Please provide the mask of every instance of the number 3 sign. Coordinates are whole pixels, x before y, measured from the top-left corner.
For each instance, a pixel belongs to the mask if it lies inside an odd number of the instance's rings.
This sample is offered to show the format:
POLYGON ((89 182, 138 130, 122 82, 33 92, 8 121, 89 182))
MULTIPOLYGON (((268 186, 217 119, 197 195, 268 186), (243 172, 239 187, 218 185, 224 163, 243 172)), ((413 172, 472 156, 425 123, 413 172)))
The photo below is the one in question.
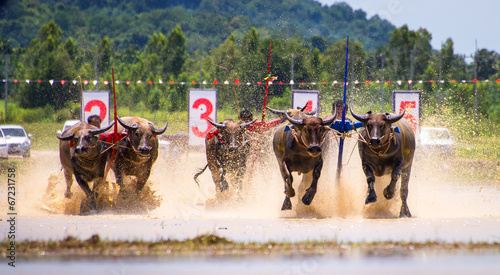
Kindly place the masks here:
POLYGON ((421 112, 421 91, 393 91, 393 112, 397 114, 401 114, 405 108, 406 110, 404 117, 411 125, 415 133, 418 133, 419 129, 420 120, 421 112))
POLYGON ((87 118, 92 115, 96 114, 100 116, 101 120, 101 127, 105 127, 109 125, 109 91, 83 91, 82 96, 82 121, 87 122, 87 118))
POLYGON ((213 127, 209 122, 208 118, 215 122, 217 118, 216 109, 217 111, 217 90, 193 89, 189 89, 188 112, 188 127, 189 145, 204 145, 204 141, 207 134, 213 127))

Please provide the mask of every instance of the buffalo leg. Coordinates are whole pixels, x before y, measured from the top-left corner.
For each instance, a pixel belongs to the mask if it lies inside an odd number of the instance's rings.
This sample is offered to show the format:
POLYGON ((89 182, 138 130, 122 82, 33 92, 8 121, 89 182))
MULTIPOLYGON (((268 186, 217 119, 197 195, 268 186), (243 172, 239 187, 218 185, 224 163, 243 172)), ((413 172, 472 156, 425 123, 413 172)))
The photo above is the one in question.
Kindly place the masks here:
POLYGON ((96 207, 96 203, 95 203, 93 191, 91 190, 87 182, 80 176, 75 175, 75 177, 80 187, 81 187, 89 201, 91 208, 91 209, 95 211, 97 209, 96 207))
POLYGON ((114 170, 115 174, 116 182, 120 187, 120 193, 121 193, 123 188, 124 188, 123 178, 122 169, 123 168, 121 164, 122 163, 117 163, 115 160, 115 168, 114 170))
POLYGON ((280 170, 285 183, 284 190, 285 188, 285 194, 286 196, 281 210, 290 210, 292 209, 292 205, 290 199, 290 198, 295 196, 295 192, 293 188, 293 178, 287 164, 283 161, 280 166, 280 170))
POLYGON ((365 204, 367 204, 372 203, 377 201, 377 196, 374 189, 375 176, 374 175, 371 167, 365 163, 363 161, 362 166, 363 170, 365 174, 367 181, 368 188, 367 195, 365 202, 365 204))
POLYGON ((71 198, 73 194, 71 191, 71 189, 73 182, 73 173, 70 171, 66 171, 68 170, 64 169, 64 174, 67 187, 65 193, 65 197, 67 198, 71 198))
POLYGON ((402 165, 402 161, 398 161, 395 166, 391 174, 391 181, 389 185, 385 188, 383 193, 385 198, 388 200, 392 199, 394 195, 395 191, 396 184, 400 177, 401 173, 402 165))
POLYGON ((320 160, 313 170, 313 178, 312 182, 310 186, 306 191, 305 195, 303 196, 302 201, 305 205, 310 205, 312 202, 317 191, 317 183, 321 174, 322 166, 323 166, 323 162, 324 161, 320 160))
POLYGON ((408 191, 408 187, 411 169, 411 167, 410 167, 403 170, 401 178, 401 186, 400 195, 402 203, 400 214, 400 218, 406 217, 408 218, 412 217, 411 212, 410 214, 409 208, 407 204, 408 191))
POLYGON ((145 171, 137 176, 136 191, 138 195, 147 182, 147 181, 149 178, 151 170, 146 168, 145 167, 145 171))

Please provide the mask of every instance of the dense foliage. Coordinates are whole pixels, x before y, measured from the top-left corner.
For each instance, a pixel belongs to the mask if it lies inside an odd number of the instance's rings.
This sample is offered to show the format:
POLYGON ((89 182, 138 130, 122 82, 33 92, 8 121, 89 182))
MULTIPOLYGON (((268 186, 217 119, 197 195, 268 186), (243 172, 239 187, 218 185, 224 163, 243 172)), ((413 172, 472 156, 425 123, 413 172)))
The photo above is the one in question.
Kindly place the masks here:
MULTIPOLYGON (((351 103, 380 102, 381 88, 386 104, 390 101, 390 91, 410 88, 422 90, 424 106, 437 110, 440 101, 460 112, 471 113, 475 105, 473 79, 478 79, 478 111, 481 116, 500 120, 500 84, 494 81, 500 77, 500 56, 495 52, 481 48, 473 58, 454 54, 452 39, 447 40, 438 51, 431 48, 432 35, 426 29, 410 30, 406 25, 396 29, 389 23, 376 17, 368 19, 363 11, 352 9, 343 3, 327 7, 311 0, 288 0, 269 2, 258 0, 235 1, 223 0, 184 1, 80 0, 50 1, 5 1, 0 11, 0 26, 3 38, 0 44, 3 59, 9 62, 9 79, 44 79, 41 83, 9 85, 10 97, 23 108, 74 109, 79 100, 80 86, 72 84, 71 80, 98 80, 98 90, 110 90, 103 83, 111 80, 111 67, 115 70, 117 80, 132 81, 132 85, 121 85, 117 91, 120 106, 136 110, 186 110, 187 89, 199 86, 200 80, 235 83, 237 78, 241 85, 218 85, 221 108, 234 108, 236 104, 255 109, 262 106, 265 85, 254 85, 266 76, 270 42, 272 42, 271 73, 286 85, 272 85, 269 91, 273 105, 284 108, 289 100, 293 67, 294 88, 322 90, 322 97, 327 101, 340 96, 343 85, 331 85, 334 81, 343 82, 346 46, 345 35, 350 34, 349 82, 359 80, 362 84, 349 86, 351 103), (67 80, 64 84, 51 85, 48 79, 67 80), (469 80, 470 84, 461 84, 461 80, 469 80), (171 80, 177 85, 167 85, 171 80), (374 81, 385 83, 382 87, 374 81)), ((5 78, 5 71, 1 70, 0 77, 5 78)))

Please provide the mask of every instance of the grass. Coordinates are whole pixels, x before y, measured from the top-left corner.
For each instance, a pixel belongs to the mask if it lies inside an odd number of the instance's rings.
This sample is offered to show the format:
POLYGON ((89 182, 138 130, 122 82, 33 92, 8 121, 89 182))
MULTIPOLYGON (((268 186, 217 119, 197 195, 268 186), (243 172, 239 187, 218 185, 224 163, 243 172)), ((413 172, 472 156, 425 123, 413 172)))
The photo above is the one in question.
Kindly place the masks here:
MULTIPOLYGON (((467 251, 473 253, 488 253, 496 254, 500 253, 500 243, 496 242, 492 243, 450 243, 428 242, 423 243, 413 242, 382 242, 340 243, 333 241, 307 241, 291 243, 287 242, 244 243, 236 242, 211 234, 207 234, 180 241, 176 240, 142 241, 137 240, 129 241, 117 241, 101 240, 98 235, 93 235, 87 240, 79 240, 70 236, 60 241, 16 241, 16 255, 24 257, 34 257, 81 256, 88 257, 103 256, 107 257, 154 256, 172 257, 183 256, 260 256, 264 255, 268 256, 317 255, 330 255, 342 257, 351 255, 356 257, 360 255, 369 256, 377 255, 390 256, 410 255, 419 251, 431 250, 446 251, 467 251)), ((0 243, 1 254, 5 258, 10 245, 7 239, 0 243)))

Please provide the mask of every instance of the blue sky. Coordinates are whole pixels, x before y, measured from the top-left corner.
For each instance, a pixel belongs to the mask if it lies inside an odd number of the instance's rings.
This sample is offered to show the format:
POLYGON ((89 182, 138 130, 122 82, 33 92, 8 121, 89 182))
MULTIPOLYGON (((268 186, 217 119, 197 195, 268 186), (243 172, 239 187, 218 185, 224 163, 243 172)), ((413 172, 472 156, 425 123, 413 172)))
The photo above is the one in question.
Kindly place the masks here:
POLYGON ((369 18, 376 14, 390 22, 397 27, 407 24, 411 30, 417 30, 422 27, 428 30, 433 36, 431 43, 434 49, 440 49, 442 44, 449 38, 453 39, 455 53, 470 55, 474 53, 476 48, 476 39, 478 49, 485 48, 496 52, 500 54, 500 0, 345 0, 341 1, 337 0, 316 0, 316 1, 329 6, 336 2, 345 2, 350 5, 353 9, 361 9, 367 13, 367 17, 369 18))

